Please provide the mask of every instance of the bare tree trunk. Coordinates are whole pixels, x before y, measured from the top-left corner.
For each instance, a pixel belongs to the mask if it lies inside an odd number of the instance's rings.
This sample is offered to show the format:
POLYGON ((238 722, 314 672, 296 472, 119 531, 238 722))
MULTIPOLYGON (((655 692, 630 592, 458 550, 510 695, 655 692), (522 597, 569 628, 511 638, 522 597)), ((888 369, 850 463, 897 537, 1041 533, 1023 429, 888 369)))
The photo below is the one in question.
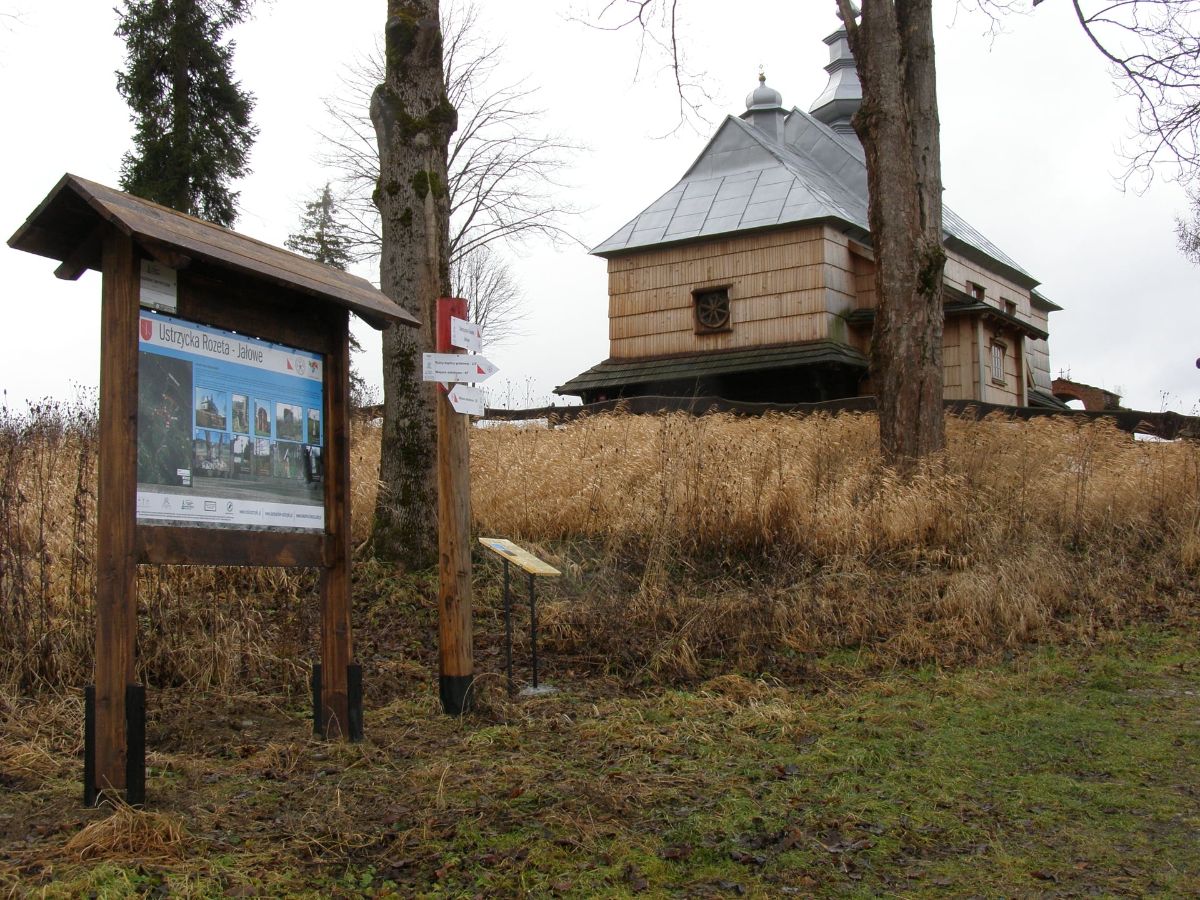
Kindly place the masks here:
POLYGON ((943 328, 942 284, 945 256, 942 241, 942 194, 931 0, 864 0, 860 22, 855 24, 849 0, 838 0, 865 95, 854 123, 866 155, 870 196, 869 221, 875 249, 878 306, 872 337, 872 367, 879 407, 881 450, 885 462, 903 469, 944 447, 942 340, 943 328))
POLYGON ((447 146, 457 124, 456 112, 447 97, 443 73, 438 0, 387 0, 385 81, 373 93, 370 113, 379 146, 380 177, 374 197, 382 222, 381 291, 422 320, 420 330, 391 326, 383 335, 384 409, 379 488, 372 539, 375 555, 419 569, 433 565, 437 560, 435 386, 421 381, 421 353, 433 350, 436 298, 449 293, 447 167, 447 146))

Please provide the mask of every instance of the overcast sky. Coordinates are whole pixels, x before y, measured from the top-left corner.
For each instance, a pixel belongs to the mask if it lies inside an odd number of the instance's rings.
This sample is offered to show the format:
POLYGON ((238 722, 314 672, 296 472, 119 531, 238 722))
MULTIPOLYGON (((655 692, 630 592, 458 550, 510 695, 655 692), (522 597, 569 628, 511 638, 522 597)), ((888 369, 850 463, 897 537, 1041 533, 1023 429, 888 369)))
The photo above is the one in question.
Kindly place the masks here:
MULTIPOLYGON (((1051 371, 1120 392, 1129 407, 1194 412, 1200 399, 1200 309, 1197 304, 1197 272, 1176 251, 1173 220, 1185 207, 1179 186, 1159 181, 1141 194, 1120 190, 1120 149, 1132 112, 1062 2, 1044 3, 1034 14, 1009 17, 1005 33, 991 41, 984 21, 947 0, 935 4, 945 202, 1041 281, 1043 293, 1065 308, 1050 318, 1051 371)), ((595 246, 672 186, 694 160, 724 115, 740 113, 761 65, 786 105, 807 108, 825 84, 826 36, 836 25, 833 0, 741 3, 685 0, 683 36, 691 67, 704 73, 713 99, 704 109, 709 123, 676 130, 677 102, 670 79, 650 57, 638 68, 635 36, 585 28, 588 6, 550 0, 481 3, 484 26, 505 43, 509 76, 527 75, 538 87, 547 127, 584 146, 567 175, 572 202, 584 211, 572 225, 584 245, 595 246)), ((111 3, 94 0, 0 0, 0 11, 18 11, 17 23, 0 20, 0 98, 8 133, 1 145, 0 231, 9 237, 65 171, 114 186, 131 133, 127 110, 114 85, 124 54, 111 3)), ((260 133, 241 192, 239 231, 279 245, 296 228, 302 204, 330 177, 319 164, 322 98, 337 92, 343 67, 371 47, 386 15, 385 1, 260 0, 254 20, 236 29, 238 75, 257 98, 255 117, 260 133)), ((489 382, 495 401, 524 405, 546 402, 553 388, 607 356, 606 264, 580 248, 531 245, 515 248, 514 268, 527 298, 525 334, 487 352, 502 371, 489 382)), ((0 382, 11 407, 45 395, 63 396, 98 379, 99 276, 91 272, 77 282, 58 282, 52 261, 2 248, 0 252, 0 382)), ((367 351, 358 364, 376 382, 378 340, 360 327, 367 351)))

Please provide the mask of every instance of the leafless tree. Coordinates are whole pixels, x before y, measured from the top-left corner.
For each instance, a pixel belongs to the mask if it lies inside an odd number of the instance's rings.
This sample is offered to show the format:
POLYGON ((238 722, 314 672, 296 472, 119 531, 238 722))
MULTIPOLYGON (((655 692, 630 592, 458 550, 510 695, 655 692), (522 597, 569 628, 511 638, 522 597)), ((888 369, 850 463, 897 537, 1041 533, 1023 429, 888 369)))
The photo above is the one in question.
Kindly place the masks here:
MULTIPOLYGON (((1054 0, 1071 3, 1078 22, 1093 45, 1112 66, 1117 85, 1137 102, 1136 143, 1129 148, 1127 176, 1149 177, 1153 169, 1168 166, 1185 181, 1194 179, 1200 165, 1200 4, 1197 0, 1054 0)), ((1032 0, 1036 7, 1046 0, 1032 0)))
POLYGON ((583 20, 583 24, 602 30, 613 31, 637 30, 639 37, 639 49, 636 78, 649 56, 662 55, 666 60, 666 68, 674 84, 678 100, 678 121, 676 128, 682 125, 705 121, 704 107, 713 99, 706 85, 704 75, 687 64, 686 45, 679 40, 684 26, 679 0, 606 0, 593 20, 583 20))
POLYGON ((500 48, 482 37, 473 6, 453 4, 443 13, 439 0, 387 0, 386 47, 351 71, 343 97, 329 104, 336 126, 329 162, 344 173, 341 193, 353 196, 350 227, 364 256, 379 254, 381 290, 422 320, 420 329, 389 328, 383 335, 382 366, 384 393, 380 477, 371 542, 375 554, 419 569, 438 561, 435 397, 421 377, 421 354, 435 349, 433 323, 437 297, 449 295, 454 268, 497 292, 493 298, 472 298, 487 304, 493 338, 513 304, 513 278, 496 260, 497 244, 535 237, 569 240, 563 221, 573 211, 558 180, 573 145, 540 131, 540 113, 532 104, 534 90, 523 83, 500 81, 500 48))
POLYGON ((501 343, 520 334, 520 325, 525 317, 520 289, 507 261, 487 246, 480 246, 451 260, 451 290, 455 296, 469 299, 469 319, 482 326, 485 345, 501 343))
POLYGON ((1200 194, 1193 191, 1188 193, 1191 206, 1190 212, 1186 217, 1180 216, 1176 221, 1177 244, 1181 253, 1193 264, 1200 265, 1200 194))
MULTIPOLYGON (((1192 211, 1177 220, 1178 249, 1192 262, 1200 265, 1200 0, 1056 0, 1071 3, 1076 19, 1093 45, 1111 65, 1117 85, 1136 102, 1134 142, 1126 149, 1127 165, 1123 178, 1127 184, 1132 178, 1145 186, 1156 170, 1162 170, 1186 186, 1192 211)), ((1032 0, 1036 7, 1046 0, 1032 0)))
MULTIPOLYGON (((544 112, 535 106, 536 90, 523 81, 500 81, 503 47, 483 37, 475 6, 468 2, 450 5, 442 11, 444 73, 449 101, 458 112, 458 126, 449 148, 448 170, 451 219, 450 252, 452 261, 500 241, 515 242, 534 237, 575 243, 565 224, 577 212, 560 177, 577 145, 542 128, 544 112)), ((377 199, 379 160, 375 132, 368 113, 371 95, 384 76, 385 62, 382 48, 378 44, 370 54, 347 67, 341 92, 324 103, 333 126, 322 136, 328 148, 322 161, 339 175, 338 186, 344 218, 358 259, 378 257, 382 234, 377 199)))
POLYGON ((19 8, 0 10, 0 26, 10 31, 14 25, 23 23, 23 11, 19 8))
POLYGON ((382 335, 382 371, 384 392, 379 491, 377 496, 371 543, 376 556, 422 569, 438 562, 437 532, 436 403, 430 387, 421 380, 421 353, 433 350, 436 300, 450 292, 448 160, 450 141, 458 125, 457 111, 448 99, 444 73, 439 0, 387 0, 385 76, 372 93, 369 107, 379 152, 379 187, 376 193, 381 221, 380 286, 384 294, 418 317, 419 328, 389 326, 382 335))

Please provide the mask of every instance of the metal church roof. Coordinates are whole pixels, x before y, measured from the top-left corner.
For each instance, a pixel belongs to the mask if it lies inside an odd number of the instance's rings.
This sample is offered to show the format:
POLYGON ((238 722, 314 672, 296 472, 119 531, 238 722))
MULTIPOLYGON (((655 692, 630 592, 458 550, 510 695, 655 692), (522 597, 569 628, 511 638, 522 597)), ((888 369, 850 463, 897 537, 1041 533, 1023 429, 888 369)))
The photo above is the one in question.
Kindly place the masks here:
MULTIPOLYGON (((869 243, 867 178, 864 153, 854 138, 841 135, 798 107, 788 113, 780 141, 737 117, 727 117, 682 180, 591 252, 598 257, 694 239, 756 229, 821 221, 838 222, 860 240, 869 243)), ((1038 282, 1015 261, 953 211, 943 207, 943 229, 949 246, 997 265, 1016 281, 1031 287, 1038 282)))

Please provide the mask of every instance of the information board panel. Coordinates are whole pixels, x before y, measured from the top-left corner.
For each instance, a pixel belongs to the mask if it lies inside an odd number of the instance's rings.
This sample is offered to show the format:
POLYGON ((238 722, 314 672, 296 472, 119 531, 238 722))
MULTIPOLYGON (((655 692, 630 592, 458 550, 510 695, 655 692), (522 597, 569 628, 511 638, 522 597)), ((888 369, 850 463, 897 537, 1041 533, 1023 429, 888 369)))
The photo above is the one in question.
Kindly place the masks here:
POLYGON ((283 531, 321 531, 325 526, 322 452, 325 441, 322 355, 202 325, 143 308, 139 317, 137 465, 137 520, 145 524, 283 531))

